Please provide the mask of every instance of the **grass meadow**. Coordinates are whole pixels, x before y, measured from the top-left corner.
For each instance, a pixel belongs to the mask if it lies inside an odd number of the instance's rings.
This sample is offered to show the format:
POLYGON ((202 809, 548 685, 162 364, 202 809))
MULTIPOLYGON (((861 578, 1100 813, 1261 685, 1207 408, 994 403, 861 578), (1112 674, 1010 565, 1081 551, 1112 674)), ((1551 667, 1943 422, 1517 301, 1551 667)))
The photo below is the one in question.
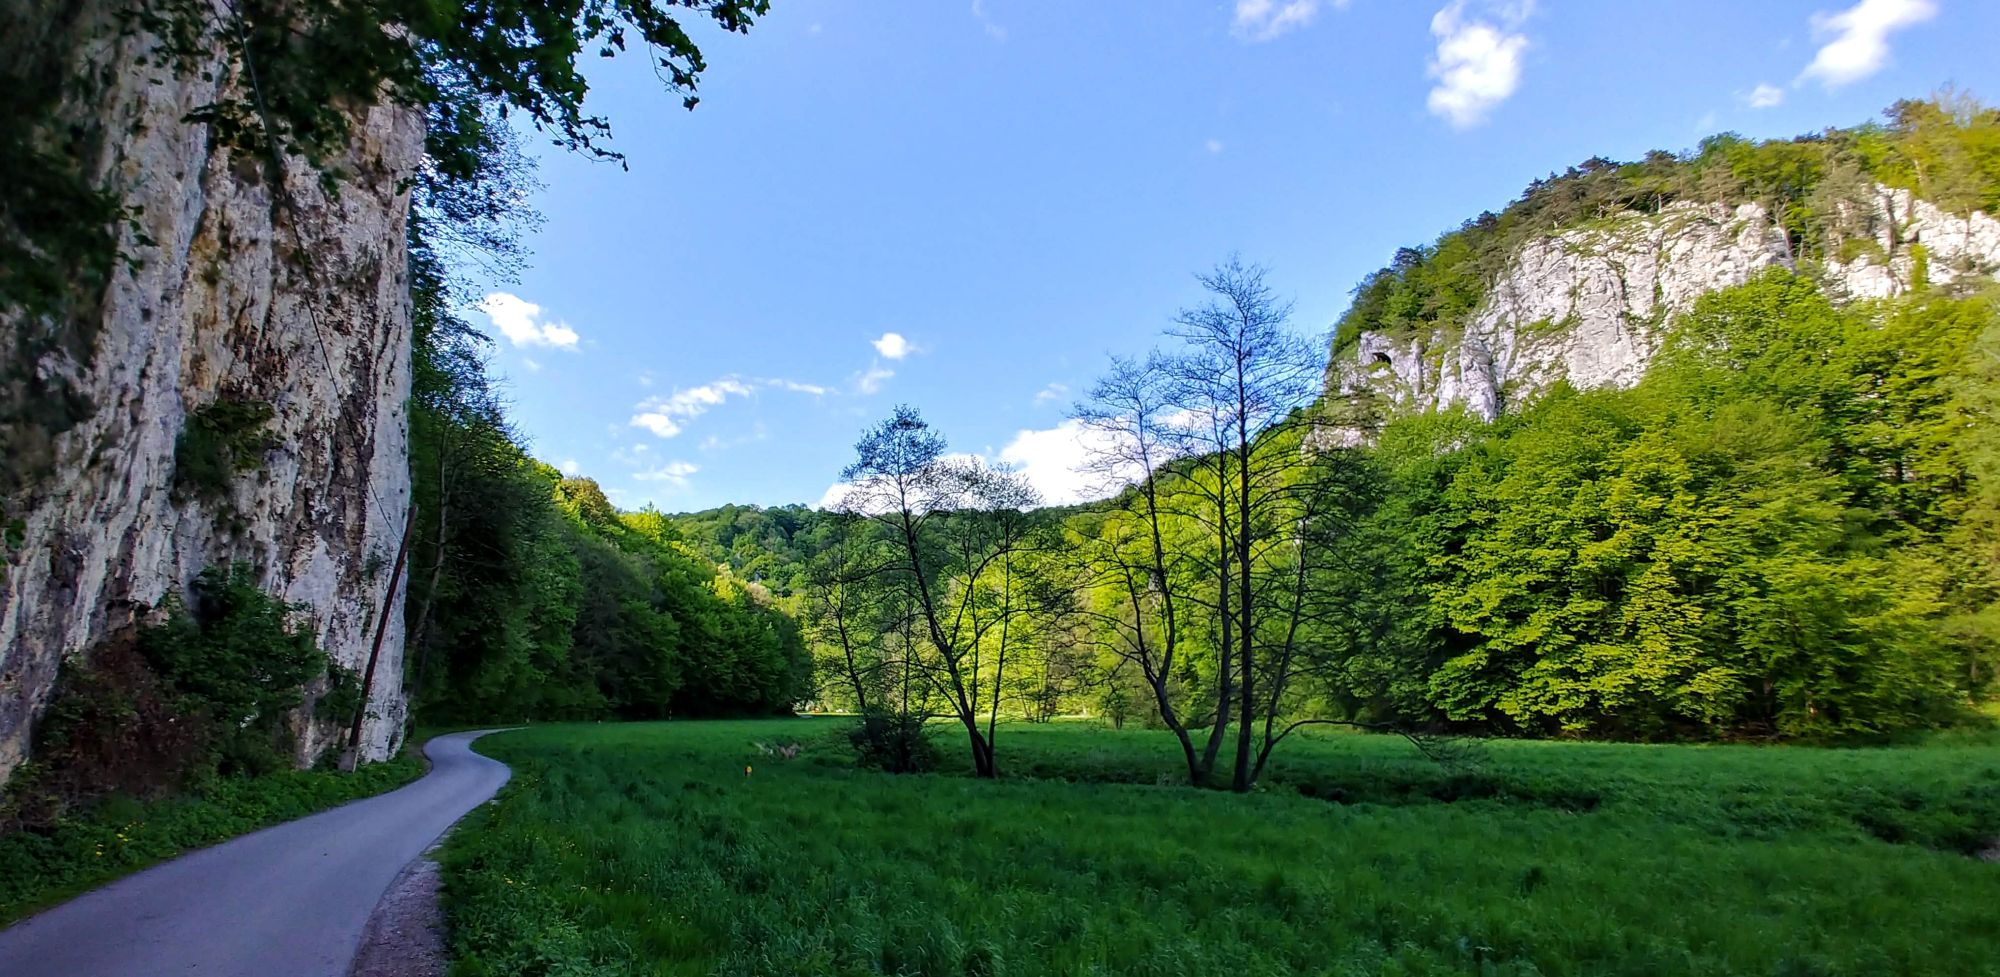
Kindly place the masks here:
POLYGON ((1873 749, 1498 742, 1446 769, 1392 737, 1334 734, 1286 743, 1262 789, 1248 797, 1176 786, 1177 753, 1166 735, 1074 723, 1001 729, 1002 781, 985 783, 958 773, 898 777, 852 768, 837 719, 543 726, 481 739, 478 748, 515 766, 504 795, 457 830, 446 850, 446 897, 459 975, 1265 975, 1759 975, 1765 977, 2000 974, 2000 865, 1976 857, 2000 832, 2000 744, 1984 735, 1873 749), (758 742, 803 742, 791 761, 761 755, 758 742))

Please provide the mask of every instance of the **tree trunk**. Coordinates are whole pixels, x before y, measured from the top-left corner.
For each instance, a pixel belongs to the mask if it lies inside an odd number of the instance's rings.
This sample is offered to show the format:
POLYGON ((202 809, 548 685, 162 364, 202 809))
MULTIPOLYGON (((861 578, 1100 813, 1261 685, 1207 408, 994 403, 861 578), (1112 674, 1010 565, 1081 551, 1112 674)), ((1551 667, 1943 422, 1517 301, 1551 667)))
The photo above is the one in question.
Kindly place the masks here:
POLYGON ((1247 792, 1251 786, 1251 751, 1253 719, 1254 671, 1254 631, 1251 553, 1250 452, 1246 417, 1239 421, 1237 462, 1239 478, 1237 552, 1240 612, 1237 635, 1240 653, 1240 711, 1235 768, 1231 785, 1237 792, 1247 792))
POLYGON ((1222 489, 1226 484, 1228 475, 1226 468, 1218 461, 1218 556, 1219 562, 1217 607, 1219 615, 1218 684, 1214 722, 1202 755, 1198 787, 1212 784, 1221 743, 1227 735, 1234 693, 1232 676, 1234 648, 1232 641, 1233 619, 1230 607, 1231 583, 1231 544, 1229 540, 1227 498, 1222 489))

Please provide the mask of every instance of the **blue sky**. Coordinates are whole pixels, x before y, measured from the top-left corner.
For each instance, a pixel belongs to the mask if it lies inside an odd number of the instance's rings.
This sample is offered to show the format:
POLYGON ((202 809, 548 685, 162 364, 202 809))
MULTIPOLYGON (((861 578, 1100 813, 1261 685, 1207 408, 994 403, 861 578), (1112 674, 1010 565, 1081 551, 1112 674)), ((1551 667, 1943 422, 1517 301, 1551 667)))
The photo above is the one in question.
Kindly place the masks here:
POLYGON ((1191 275, 1236 252, 1272 268, 1272 282, 1296 300, 1298 328, 1323 332, 1342 313, 1355 282, 1393 253, 1514 198, 1528 181, 1596 154, 1632 159, 1650 148, 1685 149, 1713 130, 1772 137, 1863 121, 1894 100, 1952 84, 2000 99, 2000 4, 1985 0, 1659 0, 1096 0, 780 0, 748 36, 699 36, 710 64, 697 111, 683 112, 638 56, 591 64, 590 109, 609 118, 630 171, 531 144, 544 182, 532 265, 470 317, 490 330, 515 417, 539 458, 598 479, 620 506, 684 511, 732 502, 817 502, 849 459, 858 432, 902 401, 916 405, 959 449, 1018 464, 1055 501, 1076 491, 1064 410, 1114 353, 1143 353, 1176 309, 1201 298, 1191 275))

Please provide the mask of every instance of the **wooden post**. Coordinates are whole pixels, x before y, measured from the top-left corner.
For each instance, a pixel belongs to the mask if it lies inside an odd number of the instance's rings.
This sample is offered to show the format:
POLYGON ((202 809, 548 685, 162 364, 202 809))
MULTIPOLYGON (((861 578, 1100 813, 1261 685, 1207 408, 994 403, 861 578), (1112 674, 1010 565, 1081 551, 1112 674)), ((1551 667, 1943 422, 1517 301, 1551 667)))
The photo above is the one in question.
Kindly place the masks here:
POLYGON ((394 597, 400 584, 416 519, 414 500, 406 517, 406 523, 393 564, 392 573, 375 630, 370 654, 364 671, 360 700, 351 723, 347 753, 343 767, 349 771, 359 765, 360 741, 387 624, 395 608, 394 597))

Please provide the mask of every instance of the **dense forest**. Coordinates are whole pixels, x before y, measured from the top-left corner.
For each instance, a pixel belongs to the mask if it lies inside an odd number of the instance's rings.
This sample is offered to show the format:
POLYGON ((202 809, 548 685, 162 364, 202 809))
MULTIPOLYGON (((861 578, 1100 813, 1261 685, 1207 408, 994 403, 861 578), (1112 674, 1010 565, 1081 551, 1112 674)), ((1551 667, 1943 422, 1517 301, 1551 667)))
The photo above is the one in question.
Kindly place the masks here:
MULTIPOLYGON (((1825 739, 1952 723, 1989 687, 1994 658, 2000 435, 1990 420, 2000 400, 2000 330, 1990 298, 1922 294, 1898 301, 1836 308, 1809 279, 1780 271, 1712 297, 1672 327, 1667 349, 1633 390, 1558 391, 1491 425, 1459 414, 1410 416, 1390 424, 1374 447, 1300 454, 1296 436, 1266 445, 1271 492, 1252 501, 1305 519, 1305 532, 1255 525, 1251 587, 1270 612, 1258 616, 1254 721, 1313 719, 1485 733, 1653 738, 1777 736, 1825 739)), ((1213 725, 1225 660, 1216 653, 1233 615, 1219 612, 1222 520, 1200 514, 1221 499, 1205 456, 1185 453, 1109 503, 1035 518, 1008 583, 964 577, 956 587, 991 589, 966 604, 995 618, 981 640, 987 707, 1034 720, 1078 710, 1155 724, 1213 725), (1166 541, 1157 564, 1150 552, 1151 521, 1166 541), (1003 660, 1001 622, 1016 622, 1003 660)), ((876 659, 867 676, 895 675, 902 657, 938 654, 908 633, 913 604, 895 589, 862 595, 888 559, 852 550, 895 545, 896 527, 857 513, 733 507, 677 518, 711 555, 781 582, 822 660, 821 701, 852 707, 868 693, 851 691, 842 640, 876 659)), ((930 576, 948 581, 967 564, 940 556, 930 576)), ((961 530, 939 529, 934 550, 948 552, 961 530)), ((957 549, 991 561, 992 546, 957 549)))

